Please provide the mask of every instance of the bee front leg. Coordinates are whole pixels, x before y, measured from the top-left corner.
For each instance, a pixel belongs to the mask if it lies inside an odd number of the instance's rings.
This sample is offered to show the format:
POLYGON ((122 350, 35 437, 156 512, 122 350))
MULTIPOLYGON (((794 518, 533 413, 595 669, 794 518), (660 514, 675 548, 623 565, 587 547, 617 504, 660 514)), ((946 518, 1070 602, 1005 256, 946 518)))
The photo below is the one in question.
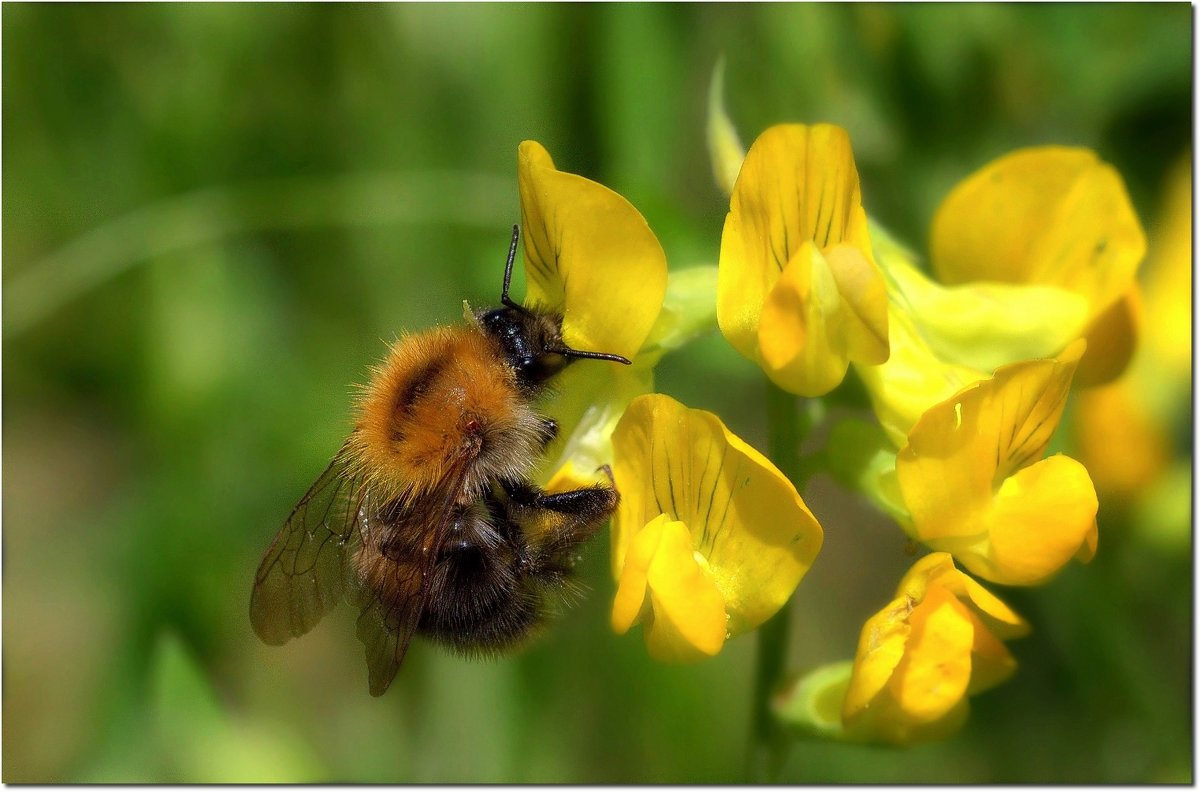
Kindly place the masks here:
POLYGON ((567 562, 578 547, 592 537, 615 511, 619 498, 617 491, 610 486, 598 485, 565 492, 548 493, 530 482, 506 482, 503 487, 511 502, 513 515, 517 524, 540 523, 535 533, 538 537, 532 554, 553 565, 567 562))

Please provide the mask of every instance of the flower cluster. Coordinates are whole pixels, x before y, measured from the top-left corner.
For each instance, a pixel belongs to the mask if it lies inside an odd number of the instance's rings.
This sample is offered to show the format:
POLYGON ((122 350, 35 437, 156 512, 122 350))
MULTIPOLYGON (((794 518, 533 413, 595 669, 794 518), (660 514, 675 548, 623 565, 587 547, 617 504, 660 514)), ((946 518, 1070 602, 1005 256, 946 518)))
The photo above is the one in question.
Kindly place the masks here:
POLYGON ((838 421, 818 457, 839 480, 866 495, 930 553, 917 561, 886 605, 864 625, 854 661, 828 665, 798 679, 775 701, 778 717, 802 730, 831 739, 904 743, 944 737, 964 722, 968 697, 1004 681, 1016 666, 1003 641, 1025 634, 1028 625, 976 579, 1007 586, 1041 585, 1074 559, 1087 562, 1097 550, 1097 495, 1087 468, 1074 458, 1050 451, 1073 384, 1109 382, 1124 370, 1135 349, 1138 296, 1135 276, 1147 243, 1118 173, 1089 150, 1055 147, 1019 150, 983 167, 951 192, 934 215, 927 266, 868 217, 848 133, 837 126, 788 124, 768 128, 746 151, 717 101, 708 120, 714 171, 730 196, 716 265, 668 272, 664 253, 641 215, 619 195, 587 179, 558 171, 538 143, 521 144, 519 172, 529 299, 562 311, 568 344, 626 354, 632 367, 574 367, 565 373, 553 411, 562 428, 541 473, 550 488, 596 481, 607 464, 622 500, 612 525, 613 629, 622 634, 639 624, 650 655, 663 661, 686 662, 713 656, 734 636, 754 630, 785 606, 820 552, 824 530, 788 476, 717 417, 653 391, 656 361, 715 323, 728 343, 785 393, 837 402, 846 378, 858 379, 870 398, 871 416, 838 421))

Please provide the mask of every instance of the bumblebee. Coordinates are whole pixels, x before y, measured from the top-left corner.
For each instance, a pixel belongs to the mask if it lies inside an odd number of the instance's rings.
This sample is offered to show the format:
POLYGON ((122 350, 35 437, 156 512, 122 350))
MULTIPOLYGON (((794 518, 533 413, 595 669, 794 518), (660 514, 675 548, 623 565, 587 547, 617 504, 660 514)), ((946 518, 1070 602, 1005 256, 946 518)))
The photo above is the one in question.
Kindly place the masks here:
POLYGON ((468 313, 466 324, 402 337, 392 347, 358 400, 355 426, 337 455, 288 516, 257 569, 250 604, 251 624, 266 644, 278 645, 306 633, 342 599, 358 609, 357 635, 365 647, 371 695, 382 695, 394 679, 414 635, 420 635, 463 655, 491 655, 519 646, 539 630, 556 604, 573 594, 572 569, 579 549, 612 515, 620 497, 613 486, 599 485, 550 494, 530 481, 528 475, 559 429, 555 421, 539 414, 533 406, 551 379, 576 358, 630 364, 620 355, 571 349, 563 342, 561 314, 517 304, 508 295, 520 231, 515 225, 505 266, 500 307, 468 313))

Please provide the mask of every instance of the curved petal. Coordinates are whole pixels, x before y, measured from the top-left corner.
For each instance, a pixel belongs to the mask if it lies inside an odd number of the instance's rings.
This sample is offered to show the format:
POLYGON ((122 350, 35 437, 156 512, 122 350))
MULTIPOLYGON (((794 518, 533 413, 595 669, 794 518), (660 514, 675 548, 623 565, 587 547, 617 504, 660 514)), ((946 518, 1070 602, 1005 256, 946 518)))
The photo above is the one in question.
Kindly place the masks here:
POLYGON ((1093 541, 1096 530, 1097 496, 1086 469, 1078 462, 1066 456, 1055 455, 1023 469, 1006 479, 999 490, 990 513, 990 552, 986 558, 977 558, 972 554, 961 556, 960 561, 974 573, 989 580, 1008 585, 1034 585, 1045 581, 1093 541))
POLYGON ((687 527, 663 514, 652 521, 635 537, 626 557, 613 607, 612 624, 618 634, 624 633, 637 621, 642 621, 648 652, 657 659, 670 662, 689 662, 718 654, 727 634, 724 602, 719 592, 693 556, 690 538, 687 527))
POLYGON ((1139 263, 1145 254, 1145 237, 1119 174, 1090 150, 1049 146, 1019 150, 989 164, 954 188, 936 213, 931 234, 932 267, 941 280, 950 284, 979 280, 1057 285, 1085 296, 1092 305, 1092 317, 1112 305, 1132 284, 1139 263))
POLYGON ((832 246, 824 255, 842 300, 840 330, 845 335, 847 355, 853 361, 871 365, 883 364, 889 357, 889 340, 887 312, 888 299, 885 281, 877 265, 856 247, 845 243, 832 246))
POLYGON ((613 434, 615 480, 622 497, 613 525, 613 572, 619 576, 625 553, 635 533, 663 512, 689 526, 693 549, 706 560, 712 578, 725 601, 731 635, 753 629, 775 613, 790 596, 815 559, 823 538, 821 528, 791 483, 765 457, 729 431, 713 413, 690 409, 666 396, 654 393, 633 399, 613 434))
POLYGON ((726 605, 721 593, 695 557, 687 527, 682 522, 672 521, 664 524, 662 540, 648 571, 647 581, 652 604, 653 622, 645 628, 646 647, 653 658, 670 662, 688 662, 717 654, 723 646, 727 633, 726 605))
POLYGON ((1016 660, 1002 642, 999 636, 990 632, 976 614, 972 613, 968 615, 974 626, 974 642, 971 648, 971 676, 966 695, 976 695, 1000 684, 1015 673, 1017 666, 1016 660))
POLYGON ((912 720, 921 723, 931 722, 946 716, 965 696, 971 676, 971 650, 975 641, 974 627, 966 611, 953 595, 940 586, 930 587, 925 599, 914 609, 910 617, 911 631, 904 656, 889 683, 893 695, 901 709, 912 720))
POLYGON ((842 309, 837 284, 824 257, 812 242, 804 242, 781 274, 763 304, 758 329, 758 345, 764 370, 777 385, 790 392, 812 397, 826 394, 842 381, 849 364, 843 339, 831 332, 831 320, 842 309))
POLYGON ((804 241, 781 274, 762 306, 757 333, 758 348, 764 370, 777 385, 790 392, 812 397, 826 394, 842 382, 850 361, 877 365, 888 359, 887 294, 882 275, 872 261, 851 245, 838 244, 822 254, 813 242, 804 241))
POLYGON ((974 540, 981 538, 987 529, 982 523, 982 516, 990 504, 997 452, 994 446, 998 443, 993 416, 978 406, 985 392, 979 382, 961 391, 954 397, 927 410, 908 435, 908 444, 897 454, 897 476, 905 503, 913 520, 916 538, 926 541, 956 538, 974 540))
POLYGON ((613 630, 618 634, 623 634, 641 620, 646 608, 649 569, 661 543, 664 525, 671 520, 668 515, 661 514, 642 528, 633 536, 621 558, 617 592, 615 596, 611 619, 613 630))
POLYGON ((900 596, 867 620, 861 632, 852 674, 843 705, 843 718, 848 721, 869 708, 874 700, 885 688, 903 658, 911 630, 908 619, 914 605, 912 598, 900 596))
POLYGON ((1083 387, 1099 385, 1113 381, 1123 373, 1132 359, 1138 345, 1142 314, 1141 299, 1139 287, 1134 283, 1122 297, 1098 314, 1087 328, 1085 334, 1087 349, 1080 362, 1076 377, 1076 384, 1083 387))
POLYGON ((987 631, 1004 640, 1025 636, 1029 631, 1029 624, 998 598, 969 576, 955 569, 952 575, 946 575, 939 579, 939 583, 953 593, 968 605, 987 631))
POLYGON ((659 312, 666 289, 667 267, 663 250, 641 215, 626 199, 599 183, 557 169, 544 147, 533 141, 523 141, 518 150, 518 173, 527 281, 526 303, 563 312, 563 340, 575 349, 618 354, 632 359, 645 340, 659 312))
POLYGON ((954 581, 961 573, 956 569, 952 556, 945 552, 933 552, 917 560, 903 577, 897 588, 897 596, 905 595, 915 604, 923 600, 931 583, 945 586, 947 580, 954 581))

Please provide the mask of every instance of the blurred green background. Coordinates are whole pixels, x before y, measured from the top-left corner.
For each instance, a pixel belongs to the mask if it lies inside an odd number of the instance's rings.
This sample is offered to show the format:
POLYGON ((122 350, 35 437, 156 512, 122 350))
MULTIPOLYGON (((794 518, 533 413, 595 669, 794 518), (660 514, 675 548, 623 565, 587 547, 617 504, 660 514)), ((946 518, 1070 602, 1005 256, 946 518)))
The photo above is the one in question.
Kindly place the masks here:
MULTIPOLYGON (((466 663, 416 643, 389 694, 372 700, 349 608, 283 649, 260 645, 246 615, 253 570, 276 529, 348 432, 351 389, 400 331, 459 320, 462 301, 495 302, 511 223, 518 217, 514 154, 521 139, 542 141, 562 168, 597 179, 628 197, 650 220, 674 267, 715 262, 726 203, 714 185, 704 143, 705 94, 715 61, 726 55, 727 104, 746 141, 775 121, 836 121, 851 131, 868 211, 920 251, 940 196, 972 170, 1014 147, 1048 143, 1091 146, 1121 171, 1153 245, 1165 182, 1192 141, 1192 9, 1187 5, 130 5, 6 5, 3 14, 3 572, 3 780, 8 782, 274 780, 392 781, 731 782, 742 781, 756 641, 744 636, 703 664, 675 668, 650 661, 637 634, 612 635, 606 537, 596 540, 581 569, 592 593, 524 654, 492 663, 466 663)), ((1007 685, 973 700, 971 722, 953 741, 904 751, 796 742, 781 779, 794 782, 1188 782, 1192 780, 1192 556, 1188 508, 1169 525, 1174 541, 1147 541, 1132 511, 1102 503, 1100 555, 1039 589, 999 592, 1033 623, 1034 635, 1011 645, 1022 667, 1007 685)), ((851 657, 862 621, 885 603, 908 564, 902 532, 820 477, 805 495, 826 528, 826 549, 796 594, 790 669, 851 657)), ((733 430, 764 448, 761 374, 713 335, 661 363, 658 389, 720 413, 733 430)), ((1174 451, 1191 471, 1190 396, 1174 451)))

